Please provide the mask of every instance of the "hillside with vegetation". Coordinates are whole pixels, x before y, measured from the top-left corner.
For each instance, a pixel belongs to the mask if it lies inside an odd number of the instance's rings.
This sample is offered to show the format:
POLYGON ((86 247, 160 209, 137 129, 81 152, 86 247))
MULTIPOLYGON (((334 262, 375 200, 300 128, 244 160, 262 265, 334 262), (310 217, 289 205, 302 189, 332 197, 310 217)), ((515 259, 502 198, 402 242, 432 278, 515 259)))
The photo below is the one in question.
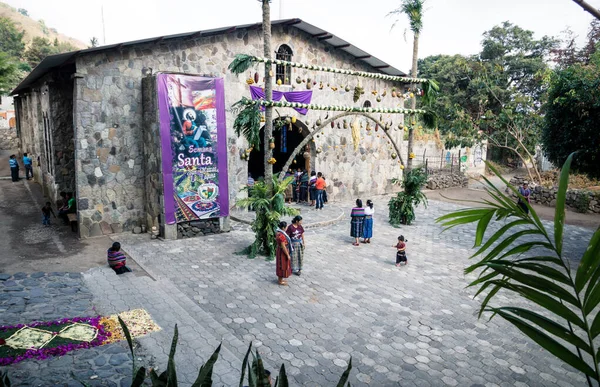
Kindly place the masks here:
POLYGON ((17 9, 4 3, 0 2, 0 95, 8 94, 25 76, 47 56, 86 48, 86 45, 82 42, 59 33, 56 29, 47 26, 43 20, 34 20, 28 16, 28 11, 24 9, 17 9))

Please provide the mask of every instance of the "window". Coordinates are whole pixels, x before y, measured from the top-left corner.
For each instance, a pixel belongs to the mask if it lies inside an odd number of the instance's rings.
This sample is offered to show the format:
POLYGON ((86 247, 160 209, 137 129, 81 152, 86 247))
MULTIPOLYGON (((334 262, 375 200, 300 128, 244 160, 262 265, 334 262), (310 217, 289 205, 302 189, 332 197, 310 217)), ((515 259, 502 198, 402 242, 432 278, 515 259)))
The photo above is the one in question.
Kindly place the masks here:
POLYGON ((52 139, 52 135, 50 127, 50 122, 47 113, 42 113, 43 119, 44 141, 44 151, 45 171, 54 176, 54 163, 52 139))
MULTIPOLYGON (((281 79, 282 84, 289 85, 291 84, 291 65, 276 65, 276 81, 281 79)), ((276 53, 276 59, 280 60, 291 61, 292 59, 293 53, 290 47, 286 45, 281 45, 276 53)))
POLYGON ((368 107, 372 107, 371 102, 368 100, 367 100, 363 103, 363 107, 368 108, 368 107))

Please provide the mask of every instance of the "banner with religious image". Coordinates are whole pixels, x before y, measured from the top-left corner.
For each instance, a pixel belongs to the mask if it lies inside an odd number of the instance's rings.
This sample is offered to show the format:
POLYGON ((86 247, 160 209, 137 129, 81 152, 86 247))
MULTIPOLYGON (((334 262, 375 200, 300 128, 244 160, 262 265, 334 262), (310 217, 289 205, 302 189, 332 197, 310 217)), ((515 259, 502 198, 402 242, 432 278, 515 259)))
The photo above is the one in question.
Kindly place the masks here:
POLYGON ((223 79, 190 75, 159 73, 157 78, 162 157, 165 215, 167 224, 222 217, 229 215, 225 110, 223 79))

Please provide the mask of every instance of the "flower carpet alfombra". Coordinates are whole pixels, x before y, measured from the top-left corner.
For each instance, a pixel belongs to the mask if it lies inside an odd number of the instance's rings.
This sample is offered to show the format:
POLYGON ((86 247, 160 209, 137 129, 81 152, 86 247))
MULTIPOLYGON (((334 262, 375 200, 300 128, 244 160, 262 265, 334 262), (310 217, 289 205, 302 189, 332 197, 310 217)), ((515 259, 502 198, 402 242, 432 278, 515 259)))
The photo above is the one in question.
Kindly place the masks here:
MULTIPOLYGON (((17 363, 26 359, 36 359, 40 360, 55 356, 61 356, 71 351, 84 348, 90 348, 126 339, 120 326, 116 314, 106 317, 101 316, 93 317, 77 317, 45 322, 36 322, 28 324, 19 324, 11 326, 0 326, 0 366, 17 363)), ((142 309, 137 309, 117 314, 125 323, 130 331, 132 337, 139 337, 151 332, 160 330, 159 326, 155 324, 148 313, 142 309)))

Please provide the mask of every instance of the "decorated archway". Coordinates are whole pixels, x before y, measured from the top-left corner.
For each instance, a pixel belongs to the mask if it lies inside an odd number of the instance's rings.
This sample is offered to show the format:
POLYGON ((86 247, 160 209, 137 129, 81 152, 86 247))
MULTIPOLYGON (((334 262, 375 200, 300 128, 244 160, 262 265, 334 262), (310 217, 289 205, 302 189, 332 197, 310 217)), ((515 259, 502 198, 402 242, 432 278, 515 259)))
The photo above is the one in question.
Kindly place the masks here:
MULTIPOLYGON (((344 117, 351 116, 359 116, 364 117, 371 121, 380 127, 384 128, 383 132, 394 149, 392 159, 398 158, 401 169, 404 169, 404 163, 400 153, 400 149, 392 137, 389 132, 392 128, 387 126, 379 120, 367 113, 357 112, 344 112, 324 121, 304 138, 290 154, 286 162, 283 167, 282 171, 274 171, 275 173, 279 173, 279 179, 282 180, 285 176, 285 172, 291 167, 298 156, 303 153, 306 148, 307 144, 313 144, 312 148, 314 148, 314 144, 311 140, 324 129, 330 127, 331 123, 344 117)), ((314 155, 313 157, 313 164, 314 162, 314 155)))
MULTIPOLYGON (((271 148, 274 160, 273 168, 274 174, 284 173, 290 169, 305 169, 310 171, 314 166, 314 162, 316 155, 316 147, 313 141, 304 141, 311 133, 308 127, 301 121, 294 117, 282 116, 274 120, 274 129, 272 141, 265 146, 271 148), (301 143, 305 144, 298 148, 301 143)), ((259 149, 253 148, 248 157, 248 172, 255 180, 264 176, 264 157, 265 145, 263 141, 264 125, 260 130, 260 138, 261 140, 259 149)))

